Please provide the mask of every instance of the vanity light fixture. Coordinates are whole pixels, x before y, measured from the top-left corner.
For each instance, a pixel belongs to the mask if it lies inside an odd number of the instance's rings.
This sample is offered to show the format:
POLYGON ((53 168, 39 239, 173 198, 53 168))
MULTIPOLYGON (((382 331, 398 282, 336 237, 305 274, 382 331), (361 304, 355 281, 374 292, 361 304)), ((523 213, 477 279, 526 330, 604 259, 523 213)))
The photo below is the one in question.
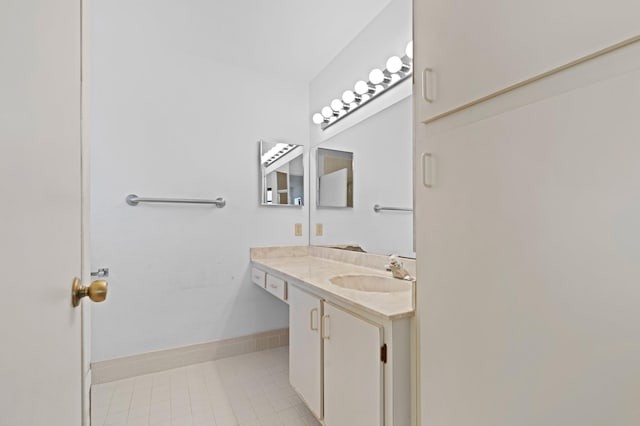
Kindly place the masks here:
POLYGON ((412 75, 413 42, 411 40, 406 46, 403 57, 393 56, 388 59, 384 70, 378 69, 374 69, 370 72, 368 81, 361 80, 356 82, 353 90, 347 90, 343 93, 341 98, 332 100, 329 106, 323 107, 320 112, 313 114, 312 119, 313 123, 319 125, 323 130, 334 124, 364 104, 370 101, 408 78, 412 75))
POLYGON ((328 120, 320 113, 315 113, 312 118, 312 119, 315 124, 321 124, 324 122, 328 122, 328 120))
POLYGON ((356 82, 354 88, 355 92, 360 95, 371 95, 375 94, 376 88, 375 90, 375 86, 367 82, 361 80, 361 81, 356 82))
POLYGON ((337 113, 333 111, 330 107, 326 106, 322 108, 321 113, 324 118, 329 119, 332 117, 337 117, 337 113))
POLYGON ((333 111, 340 113, 343 110, 348 111, 350 105, 343 103, 341 100, 337 99, 332 100, 332 101, 330 105, 333 111))
POLYGON ((405 50, 405 54, 409 59, 413 59, 413 41, 410 41, 407 45, 405 50))
POLYGON ((360 102, 362 98, 360 96, 356 96, 356 95, 353 91, 349 90, 348 90, 343 93, 342 97, 342 101, 347 104, 352 105, 350 104, 356 103, 356 104, 360 102))
POLYGON ((400 73, 404 75, 410 71, 411 65, 407 63, 403 62, 401 58, 397 56, 392 56, 387 60, 386 67, 389 72, 393 74, 397 74, 400 73))
POLYGON ((379 69, 373 69, 369 75, 369 81, 375 85, 383 85, 383 87, 387 85, 391 82, 391 74, 383 71, 379 69))

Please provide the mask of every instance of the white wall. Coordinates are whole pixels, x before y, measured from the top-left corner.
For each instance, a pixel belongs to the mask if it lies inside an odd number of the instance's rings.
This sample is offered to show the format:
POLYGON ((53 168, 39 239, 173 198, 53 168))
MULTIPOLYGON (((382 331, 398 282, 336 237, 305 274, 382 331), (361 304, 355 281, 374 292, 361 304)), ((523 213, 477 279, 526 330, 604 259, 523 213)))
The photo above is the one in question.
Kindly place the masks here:
MULTIPOLYGON (((395 207, 412 208, 412 147, 411 78, 396 87, 367 104, 323 132, 317 125, 311 125, 311 183, 310 210, 311 244, 322 245, 347 243, 360 245, 369 252, 384 254, 396 253, 413 256, 413 221, 411 213, 403 212, 374 213, 373 204, 395 207), (315 203, 315 172, 316 166, 315 149, 319 147, 350 151, 354 153, 354 209, 316 208, 315 203), (315 236, 315 223, 323 223, 323 237, 315 236)), ((412 38, 412 2, 408 0, 394 0, 311 82, 309 99, 310 111, 316 112, 354 85, 357 80, 368 80, 369 71, 374 68, 384 68, 388 57, 403 54, 407 43, 412 38)))
POLYGON ((93 307, 93 357, 95 361, 286 327, 288 323, 287 306, 249 283, 249 246, 307 244, 307 237, 294 237, 294 223, 303 223, 306 236, 308 207, 259 207, 258 138, 281 139, 289 143, 306 144, 309 119, 306 82, 286 80, 269 71, 228 63, 208 48, 208 39, 225 36, 211 26, 209 34, 192 32, 184 9, 177 20, 169 7, 158 9, 134 2, 92 2, 91 43, 91 175, 92 267, 110 267, 108 301, 93 307), (222 195, 228 202, 225 208, 177 205, 150 205, 128 206, 123 199, 131 192, 143 196, 164 196, 214 198, 222 195))

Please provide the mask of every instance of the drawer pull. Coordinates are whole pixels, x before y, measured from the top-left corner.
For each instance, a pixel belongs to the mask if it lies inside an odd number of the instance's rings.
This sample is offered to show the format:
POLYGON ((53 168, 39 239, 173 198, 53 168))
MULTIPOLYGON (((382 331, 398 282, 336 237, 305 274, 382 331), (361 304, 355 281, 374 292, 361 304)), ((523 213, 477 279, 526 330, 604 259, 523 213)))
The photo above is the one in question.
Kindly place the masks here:
POLYGON ((322 318, 322 324, 321 337, 328 340, 330 337, 330 316, 325 314, 322 318))
POLYGON ((314 328, 314 311, 316 315, 315 316, 317 320, 318 309, 316 308, 314 308, 310 310, 310 330, 313 331, 318 331, 318 327, 317 324, 314 328))
POLYGON ((432 172, 433 164, 433 158, 431 153, 424 152, 421 159, 422 161, 422 182, 424 187, 429 188, 433 188, 433 181, 432 183, 433 175, 433 170, 432 172))
POLYGON ((424 68, 422 72, 422 96, 425 101, 429 103, 433 103, 434 99, 432 92, 431 87, 433 83, 432 79, 433 69, 431 68, 424 68))
POLYGON ((272 284, 270 284, 270 288, 274 289, 278 289, 278 285, 272 284))

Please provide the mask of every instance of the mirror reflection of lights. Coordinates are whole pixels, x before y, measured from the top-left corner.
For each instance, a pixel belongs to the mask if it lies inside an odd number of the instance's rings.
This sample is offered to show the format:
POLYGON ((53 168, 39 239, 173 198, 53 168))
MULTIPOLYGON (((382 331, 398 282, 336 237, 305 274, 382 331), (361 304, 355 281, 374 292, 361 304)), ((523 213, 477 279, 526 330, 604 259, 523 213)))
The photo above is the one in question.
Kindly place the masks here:
POLYGON ((320 126, 322 130, 335 123, 363 105, 369 102, 375 98, 408 78, 412 75, 413 55, 413 40, 406 45, 403 57, 393 55, 387 60, 385 69, 374 69, 370 72, 368 81, 361 80, 355 83, 353 90, 348 90, 344 91, 341 97, 332 100, 328 106, 324 106, 320 111, 313 114, 312 119, 313 123, 320 126))
POLYGON ((261 160, 264 165, 268 165, 272 163, 293 149, 297 145, 281 143, 277 143, 273 148, 269 149, 266 153, 262 155, 261 160))

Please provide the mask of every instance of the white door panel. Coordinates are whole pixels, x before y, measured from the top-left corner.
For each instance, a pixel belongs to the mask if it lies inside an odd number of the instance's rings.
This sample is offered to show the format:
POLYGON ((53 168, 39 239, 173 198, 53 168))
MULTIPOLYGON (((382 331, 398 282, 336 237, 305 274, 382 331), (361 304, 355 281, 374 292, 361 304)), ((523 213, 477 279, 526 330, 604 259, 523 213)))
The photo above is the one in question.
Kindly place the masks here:
POLYGON ((590 1, 574 0, 540 0, 534 1, 498 0, 472 1, 460 0, 414 0, 414 35, 416 82, 421 85, 421 72, 427 67, 433 70, 424 77, 429 86, 426 91, 434 102, 423 101, 420 91, 415 94, 418 98, 416 116, 421 120, 430 118, 610 46, 639 35, 640 2, 633 0, 590 1))
POLYGON ((419 125, 415 153, 431 152, 435 174, 432 188, 424 188, 416 177, 416 212, 421 358, 421 398, 422 424, 454 426, 620 425, 631 426, 640 422, 636 396, 640 395, 640 287, 640 169, 638 161, 640 154, 640 71, 635 71, 433 135, 419 125))
POLYGON ((355 316, 327 302, 323 302, 324 310, 322 325, 322 332, 324 340, 324 416, 326 425, 331 426, 379 426, 383 424, 383 366, 380 355, 383 338, 383 328, 355 316))
POLYGON ((289 359, 290 382, 293 387, 302 397, 310 409, 318 418, 322 418, 322 344, 320 334, 320 322, 322 311, 322 305, 320 299, 304 291, 293 285, 288 286, 288 296, 290 316, 289 359))
POLYGON ((0 3, 0 51, 3 57, 0 72, 0 189, 0 270, 2 274, 2 296, 0 302, 0 424, 15 426, 79 426, 81 422, 81 311, 71 307, 71 285, 73 277, 81 275, 81 201, 80 48, 80 0, 7 0, 0 3))

